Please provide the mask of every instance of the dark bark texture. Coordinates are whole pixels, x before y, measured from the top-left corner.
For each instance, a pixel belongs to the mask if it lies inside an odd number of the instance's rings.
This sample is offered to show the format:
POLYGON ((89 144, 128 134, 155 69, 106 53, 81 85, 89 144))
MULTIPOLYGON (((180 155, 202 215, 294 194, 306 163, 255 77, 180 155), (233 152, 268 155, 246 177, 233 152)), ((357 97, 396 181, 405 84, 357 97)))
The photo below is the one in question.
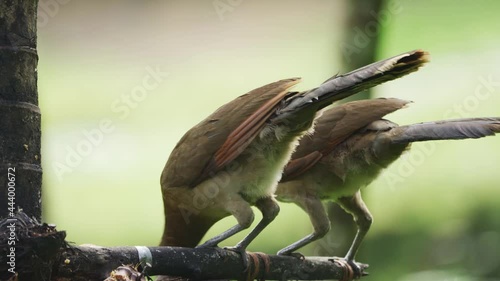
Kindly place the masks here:
POLYGON ((56 230, 55 227, 47 224, 41 224, 24 213, 20 212, 9 218, 0 220, 0 252, 0 280, 12 280, 13 275, 12 271, 15 271, 18 275, 16 280, 22 281, 49 280, 53 270, 54 264, 58 264, 60 255, 66 244, 65 239, 65 232, 56 230))
MULTIPOLYGON (((151 266, 146 269, 147 275, 164 275, 184 277, 190 280, 295 280, 353 280, 353 269, 340 259, 329 257, 319 257, 300 259, 293 257, 270 255, 259 253, 249 253, 249 268, 248 272, 243 272, 243 263, 240 255, 232 251, 218 248, 201 248, 197 249, 174 247, 147 247, 151 254, 151 266)), ((75 247, 66 249, 62 254, 59 264, 54 267, 53 280, 74 280, 78 281, 101 280, 109 276, 110 272, 123 264, 130 265, 138 264, 141 260, 136 247, 75 247)))
POLYGON ((41 144, 40 111, 38 106, 37 85, 37 66, 38 58, 36 48, 36 22, 37 0, 1 0, 0 5, 0 218, 7 218, 14 214, 7 206, 23 209, 26 214, 39 220, 41 219, 41 189, 42 175, 40 150, 41 144), (9 179, 7 175, 9 167, 14 177, 9 179))
MULTIPOLYGON (((125 247, 69 246, 64 240, 66 235, 64 231, 57 231, 54 226, 40 223, 21 212, 16 213, 14 217, 0 220, 0 227, 4 229, 15 228, 16 237, 15 250, 15 271, 19 274, 15 280, 97 281, 101 281, 110 276, 111 272, 119 268, 123 265, 147 265, 145 273, 149 275, 162 275, 177 276, 192 280, 219 280, 223 279, 238 280, 347 280, 352 280, 354 276, 354 270, 344 260, 331 257, 309 257, 302 259, 296 257, 269 255, 262 253, 252 253, 248 252, 249 270, 245 273, 242 257, 234 251, 217 248, 201 248, 197 249, 174 247, 125 247)), ((13 265, 9 256, 12 252, 12 248, 8 244, 12 240, 9 232, 0 232, 0 280, 9 280, 13 275, 8 271, 13 265)), ((364 273, 366 265, 358 264, 364 273)))

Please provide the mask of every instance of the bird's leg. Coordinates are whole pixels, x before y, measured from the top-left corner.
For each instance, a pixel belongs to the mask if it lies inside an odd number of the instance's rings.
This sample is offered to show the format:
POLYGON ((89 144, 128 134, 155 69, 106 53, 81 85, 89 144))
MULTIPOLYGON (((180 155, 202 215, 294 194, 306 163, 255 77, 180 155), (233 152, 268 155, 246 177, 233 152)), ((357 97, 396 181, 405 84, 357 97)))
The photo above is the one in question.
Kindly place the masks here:
POLYGON ((260 199, 256 202, 256 206, 262 213, 263 217, 256 227, 242 240, 234 247, 241 247, 245 249, 262 231, 268 225, 275 219, 279 212, 280 208, 277 202, 274 198, 270 197, 267 197, 260 199))
POLYGON ((218 235, 208 240, 204 243, 196 247, 197 248, 212 247, 217 247, 220 242, 236 234, 245 229, 247 228, 238 224, 218 235))
POLYGON ((355 257, 358 250, 372 223, 373 218, 367 207, 361 197, 360 191, 359 190, 354 196, 350 197, 343 197, 338 199, 337 203, 345 210, 352 215, 356 223, 358 229, 355 237, 348 252, 345 257, 345 259, 353 269, 358 278, 361 276, 362 269, 355 261, 355 257))
MULTIPOLYGON (((254 214, 249 203, 240 196, 234 194, 229 198, 225 198, 225 209, 237 219, 238 224, 232 227, 223 233, 212 238, 198 247, 213 247, 222 241, 245 229, 249 228, 254 220, 254 214)), ((279 207, 274 199, 270 198, 265 198, 257 201, 256 206, 260 209, 263 214, 263 218, 255 228, 241 241, 235 247, 225 247, 225 249, 234 251, 240 254, 243 260, 243 264, 245 271, 248 269, 248 258, 245 250, 248 245, 275 217, 279 211, 279 207)))
POLYGON ((234 226, 220 234, 208 240, 196 248, 207 247, 216 247, 219 243, 228 238, 240 232, 245 229, 249 228, 254 220, 254 214, 252 210, 250 205, 242 198, 238 196, 234 196, 229 199, 225 199, 227 203, 225 207, 227 211, 233 215, 237 220, 238 224, 234 226))
POLYGON ((307 236, 278 251, 278 255, 291 255, 302 258, 303 256, 299 253, 292 253, 302 247, 312 242, 321 238, 329 232, 330 228, 330 222, 328 216, 324 207, 320 199, 315 197, 302 197, 296 199, 295 203, 297 203, 309 216, 314 228, 313 232, 307 236))
POLYGON ((256 207, 261 211, 263 216, 261 220, 255 228, 245 237, 238 243, 233 247, 227 247, 227 249, 233 250, 241 254, 244 260, 245 268, 246 270, 248 267, 248 261, 246 251, 247 246, 260 234, 265 227, 273 221, 278 214, 280 209, 278 204, 274 198, 270 197, 264 197, 266 198, 259 199, 256 203, 256 207))

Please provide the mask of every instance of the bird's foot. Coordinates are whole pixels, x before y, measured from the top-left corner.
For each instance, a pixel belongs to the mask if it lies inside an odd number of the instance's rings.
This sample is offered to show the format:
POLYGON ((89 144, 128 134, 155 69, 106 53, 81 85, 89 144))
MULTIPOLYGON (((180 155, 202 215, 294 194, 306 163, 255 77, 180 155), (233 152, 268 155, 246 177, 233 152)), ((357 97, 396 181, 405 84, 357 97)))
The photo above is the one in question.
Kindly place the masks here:
POLYGON ((370 266, 367 264, 357 263, 355 260, 351 259, 344 258, 343 261, 349 265, 349 266, 352 270, 353 275, 353 279, 358 279, 362 277, 362 276, 366 276, 370 274, 364 270, 370 266))
POLYGON ((243 246, 237 245, 236 246, 230 247, 224 247, 224 249, 232 251, 240 254, 241 257, 243 262, 244 272, 247 272, 249 268, 249 264, 248 255, 245 248, 243 246))
POLYGON ((305 260, 305 256, 302 254, 298 252, 292 252, 280 251, 276 254, 278 255, 285 256, 290 256, 301 260, 305 260))

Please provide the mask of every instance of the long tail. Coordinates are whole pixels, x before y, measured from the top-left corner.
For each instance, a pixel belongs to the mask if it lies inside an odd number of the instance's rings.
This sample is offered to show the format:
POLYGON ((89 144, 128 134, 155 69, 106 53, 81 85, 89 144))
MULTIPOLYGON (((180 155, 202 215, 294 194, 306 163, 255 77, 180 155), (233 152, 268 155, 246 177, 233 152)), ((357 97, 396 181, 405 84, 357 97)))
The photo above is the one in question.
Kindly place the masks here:
POLYGON ((459 139, 480 138, 497 134, 495 133, 500 133, 500 117, 493 118, 472 118, 464 119, 448 120, 433 122, 420 123, 406 126, 397 127, 388 132, 391 134, 390 138, 392 143, 407 143, 420 141, 439 140, 450 140, 459 139))
POLYGON ((335 76, 329 79, 317 88, 310 90, 299 95, 294 96, 284 108, 279 113, 295 112, 299 109, 310 106, 319 109, 326 107, 332 103, 361 91, 385 82, 396 79, 416 71, 428 61, 430 57, 427 52, 420 50, 414 50, 366 66, 345 74, 335 76))

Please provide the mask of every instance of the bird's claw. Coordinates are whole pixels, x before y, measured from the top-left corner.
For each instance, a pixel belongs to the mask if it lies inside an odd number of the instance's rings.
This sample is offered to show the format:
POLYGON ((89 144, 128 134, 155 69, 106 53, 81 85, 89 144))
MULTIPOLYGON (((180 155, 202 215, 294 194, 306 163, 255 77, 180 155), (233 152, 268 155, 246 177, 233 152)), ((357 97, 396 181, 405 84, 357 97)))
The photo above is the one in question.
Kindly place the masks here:
POLYGON ((245 248, 237 245, 236 246, 230 247, 224 247, 224 249, 232 251, 240 254, 241 257, 243 262, 244 272, 247 272, 249 268, 249 262, 248 255, 245 248))
POLYGON ((370 274, 369 273, 364 271, 365 269, 369 267, 369 265, 365 264, 358 263, 351 259, 344 259, 345 262, 349 265, 353 272, 353 279, 358 279, 362 277, 362 276, 366 276, 370 274))
POLYGON ((350 281, 355 279, 359 279, 361 277, 369 275, 370 274, 364 270, 369 267, 369 265, 355 262, 353 259, 343 258, 338 258, 334 258, 329 260, 335 263, 339 266, 344 269, 344 273, 342 278, 339 280, 346 281, 350 281))

